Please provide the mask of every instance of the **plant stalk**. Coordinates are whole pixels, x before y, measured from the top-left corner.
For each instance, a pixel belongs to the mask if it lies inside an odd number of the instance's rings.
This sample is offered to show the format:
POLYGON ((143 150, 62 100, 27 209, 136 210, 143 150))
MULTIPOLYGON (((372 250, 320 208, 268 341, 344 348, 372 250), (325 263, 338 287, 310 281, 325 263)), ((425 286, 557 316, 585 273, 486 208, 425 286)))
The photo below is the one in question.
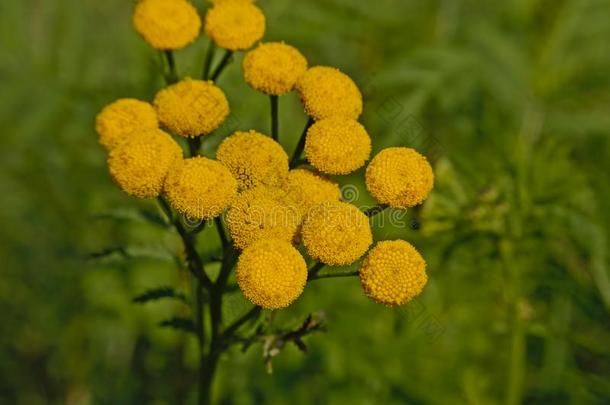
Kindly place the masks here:
POLYGON ((291 159, 290 164, 291 169, 297 166, 303 152, 305 146, 306 136, 309 129, 314 122, 313 118, 309 117, 296 148, 291 159))
POLYGON ((229 63, 233 54, 233 51, 227 50, 226 50, 221 61, 215 69, 211 77, 212 82, 213 80, 215 83, 225 68, 229 63))
POLYGON ((279 134, 278 109, 279 99, 277 95, 270 95, 271 111, 271 129, 272 137, 275 141, 279 141, 279 134))

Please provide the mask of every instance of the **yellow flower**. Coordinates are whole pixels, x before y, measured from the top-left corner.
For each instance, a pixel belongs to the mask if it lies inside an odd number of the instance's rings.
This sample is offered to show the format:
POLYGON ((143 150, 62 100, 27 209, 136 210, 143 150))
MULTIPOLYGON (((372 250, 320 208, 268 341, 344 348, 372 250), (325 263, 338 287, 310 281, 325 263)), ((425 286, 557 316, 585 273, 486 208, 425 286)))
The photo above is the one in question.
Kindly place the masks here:
POLYGON ((359 90, 353 81, 346 75, 339 70, 335 68, 323 66, 317 66, 309 69, 297 82, 296 89, 300 95, 301 101, 307 114, 317 120, 334 116, 341 116, 353 119, 357 119, 362 111, 362 96, 359 90))
POLYGON ((278 309, 286 307, 299 297, 304 289, 307 278, 307 270, 305 261, 299 252, 288 242, 276 239, 267 239, 256 242, 242 252, 239 258, 236 270, 237 282, 245 297, 254 304, 269 309, 278 309))
POLYGON ((142 0, 135 7, 133 18, 133 24, 135 29, 144 39, 148 43, 155 48, 163 50, 173 50, 182 48, 195 40, 199 33, 201 26, 201 20, 196 9, 192 5, 189 1, 183 0, 142 0))
POLYGON ((171 168, 166 179, 164 190, 173 208, 178 212, 186 215, 191 218, 207 220, 220 215, 237 194, 237 182, 225 166, 218 162, 204 157, 194 157, 180 162, 171 168))
POLYGON ((363 166, 369 157, 371 150, 371 140, 365 128, 355 120, 339 117, 334 117, 319 120, 311 126, 306 134, 305 153, 308 160, 314 167, 325 173, 337 175, 347 174, 363 166))
POLYGON ((216 159, 226 165, 236 179, 241 190, 252 188, 262 184, 267 185, 278 186, 288 174, 288 157, 281 145, 269 137, 252 130, 247 132, 238 131, 224 140, 220 145, 216 153, 216 159))
POLYGON ((120 99, 104 107, 96 118, 96 130, 99 135, 99 142, 109 150, 115 147, 134 131, 141 131, 158 128, 158 122, 156 113, 154 109, 149 103, 135 99, 127 98, 120 99))
POLYGON ((222 90, 210 81, 194 80, 188 78, 159 91, 154 100, 160 122, 166 127, 177 134, 186 137, 194 137, 211 133, 221 125, 229 113, 229 107, 228 102, 222 90))
POLYGON ((289 172, 287 180, 282 187, 288 194, 298 209, 300 214, 304 216, 310 209, 326 201, 339 201, 341 198, 341 191, 337 183, 319 174, 306 169, 294 169, 289 172))
POLYGON ((246 1, 222 1, 210 8, 205 17, 205 22, 204 29, 207 35, 219 46, 226 49, 234 51, 248 49, 257 41, 261 39, 265 31, 265 17, 261 10, 256 6, 246 1))
POLYGON ((391 147, 383 150, 374 157, 367 168, 365 177, 367 189, 377 201, 398 208, 405 208, 417 205, 424 201, 433 187, 434 177, 432 169, 426 158, 410 148, 398 147, 391 147))
POLYGON ((247 247, 257 240, 273 238, 290 242, 295 239, 301 218, 294 204, 289 201, 289 197, 280 189, 262 186, 240 193, 228 209, 226 218, 229 231, 235 244, 238 248, 243 249, 247 247))
POLYGON ((310 210, 304 220, 302 230, 302 239, 308 254, 314 259, 330 265, 344 265, 351 264, 364 254, 372 242, 372 234, 367 216, 354 206, 347 203, 335 201, 326 201, 310 210))
POLYGON ((252 87, 257 90, 269 95, 281 95, 291 91, 300 77, 304 74, 307 69, 307 61, 303 55, 295 48, 282 42, 272 42, 261 44, 255 49, 248 52, 245 56, 243 62, 243 70, 245 81, 252 87))
POLYGON ((362 285, 366 295, 378 303, 390 306, 401 305, 410 301, 421 293, 428 279, 426 272, 426 262, 415 248, 407 242, 402 240, 382 241, 372 248, 365 259, 359 272, 362 285))
POLYGON ((158 196, 162 190, 163 184, 170 167, 182 158, 182 149, 168 134, 158 129, 132 133, 129 138, 110 151, 108 159, 109 172, 114 181, 127 193, 133 196, 142 198, 158 196))

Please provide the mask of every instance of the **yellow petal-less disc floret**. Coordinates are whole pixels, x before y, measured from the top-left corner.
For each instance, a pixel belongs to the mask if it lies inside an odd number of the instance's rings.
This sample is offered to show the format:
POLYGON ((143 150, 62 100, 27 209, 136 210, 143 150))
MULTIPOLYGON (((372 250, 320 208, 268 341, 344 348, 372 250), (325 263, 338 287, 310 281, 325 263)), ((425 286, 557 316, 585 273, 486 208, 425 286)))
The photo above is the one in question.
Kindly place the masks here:
POLYGON ((299 297, 304 289, 307 278, 307 270, 305 261, 299 252, 288 242, 276 239, 267 239, 256 242, 242 252, 239 258, 236 270, 237 283, 246 298, 256 305, 269 309, 278 309, 286 307, 299 297))
POLYGON ((426 158, 411 148, 397 147, 391 147, 383 150, 374 157, 367 168, 365 178, 367 188, 373 197, 379 202, 398 208, 412 207, 423 202, 433 188, 434 177, 432 169, 426 158))
POLYGON ((279 186, 288 174, 288 156, 279 143, 267 136, 251 130, 247 132, 238 131, 224 140, 217 150, 216 159, 226 165, 238 182, 239 188, 243 190, 262 185, 279 186))
POLYGON ((341 191, 338 184, 327 178, 315 172, 305 169, 294 169, 290 171, 286 180, 282 187, 296 204, 298 210, 303 216, 312 208, 326 201, 339 201, 341 198, 341 191))
POLYGON ((127 193, 133 196, 142 198, 158 196, 162 190, 165 179, 170 168, 177 160, 182 158, 182 149, 168 134, 158 129, 154 129, 141 132, 133 132, 129 138, 110 151, 108 159, 109 172, 114 181, 127 193))
POLYGON ((338 69, 331 67, 321 66, 317 66, 309 69, 297 82, 296 89, 300 95, 301 101, 307 114, 317 120, 334 116, 341 116, 353 119, 357 119, 362 112, 362 96, 358 88, 349 76, 343 73, 338 69))
POLYGON ((310 210, 304 220, 302 227, 302 240, 309 255, 314 259, 330 265, 344 265, 351 264, 364 254, 372 242, 372 235, 369 223, 368 217, 351 204, 335 201, 326 201, 310 210))
POLYGON ((149 103, 135 99, 129 98, 120 99, 104 107, 96 118, 96 130, 99 135, 99 142, 109 150, 115 147, 121 142, 130 134, 136 131, 143 131, 158 128, 158 122, 156 113, 153 107, 149 103))
POLYGON ((177 134, 187 137, 194 137, 211 133, 223 123, 229 113, 229 105, 225 95, 222 90, 210 81, 194 80, 187 78, 158 92, 154 101, 160 123, 177 134))
POLYGON ((281 42, 262 43, 255 49, 248 52, 245 56, 242 64, 245 81, 256 90, 269 95, 281 95, 291 91, 294 87, 298 79, 304 74, 307 69, 307 60, 296 48, 281 42))
POLYGON ((371 140, 365 128, 355 120, 339 117, 331 117, 316 122, 309 129, 306 136, 305 153, 308 160, 315 168, 327 174, 340 175, 347 174, 363 166, 369 157, 371 150, 371 140))
POLYGON ((186 159, 174 165, 170 170, 166 179, 164 189, 172 207, 178 212, 186 215, 190 218, 207 220, 219 216, 237 195, 237 182, 225 166, 218 162, 204 157, 186 159))
POLYGON ((135 7, 133 18, 133 24, 135 29, 144 39, 148 43, 155 48, 163 50, 173 50, 182 48, 195 40, 199 34, 201 26, 201 20, 196 9, 189 1, 183 0, 141 0, 135 7))
POLYGON ((219 46, 228 50, 236 51, 248 49, 256 42, 261 39, 265 31, 265 17, 261 10, 255 5, 245 1, 223 1, 217 3, 207 11, 205 18, 204 29, 207 35, 219 46))
POLYGON ((242 250, 258 240, 273 238, 291 242, 296 238, 298 227, 301 221, 301 217, 294 203, 290 201, 289 196, 281 189, 270 187, 261 186, 240 193, 230 207, 226 217, 228 229, 236 246, 242 250))
POLYGON ((372 248, 363 262, 359 273, 361 283, 366 295, 378 303, 390 306, 401 305, 410 301, 420 294, 428 280, 425 261, 416 249, 406 241, 400 240, 382 241, 372 248))

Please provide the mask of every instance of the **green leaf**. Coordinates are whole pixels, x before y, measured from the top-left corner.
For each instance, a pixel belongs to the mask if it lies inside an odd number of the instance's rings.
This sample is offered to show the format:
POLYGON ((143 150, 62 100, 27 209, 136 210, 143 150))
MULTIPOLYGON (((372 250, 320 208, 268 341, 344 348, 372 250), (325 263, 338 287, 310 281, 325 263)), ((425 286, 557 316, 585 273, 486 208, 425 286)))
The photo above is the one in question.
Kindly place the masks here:
POLYGON ((151 289, 133 298, 132 302, 141 304, 161 299, 166 298, 176 299, 186 303, 188 302, 185 295, 177 291, 170 287, 160 287, 158 288, 151 289))
POLYGON ((192 320, 188 318, 180 317, 174 317, 160 322, 159 326, 164 327, 180 330, 191 333, 196 334, 195 326, 192 320))

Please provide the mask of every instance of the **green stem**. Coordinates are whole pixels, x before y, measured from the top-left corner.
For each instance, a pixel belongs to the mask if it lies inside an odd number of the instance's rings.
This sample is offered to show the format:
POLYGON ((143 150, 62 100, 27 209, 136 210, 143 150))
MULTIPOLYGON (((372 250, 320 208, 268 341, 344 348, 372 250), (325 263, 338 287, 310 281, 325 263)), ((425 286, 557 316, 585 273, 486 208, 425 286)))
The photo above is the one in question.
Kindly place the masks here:
POLYGON ((308 271, 308 280, 314 279, 317 278, 318 273, 325 265, 324 263, 318 262, 317 261, 308 271))
POLYGON ((290 164, 291 169, 297 166, 298 161, 299 162, 305 146, 306 137, 308 130, 314 122, 313 118, 309 117, 296 148, 291 159, 290 164))
POLYGON ((193 157, 198 156, 201 148, 201 136, 197 136, 192 138, 188 138, 189 152, 191 157, 193 157))
POLYGON ((204 61, 204 65, 203 72, 202 76, 203 80, 208 80, 212 62, 216 47, 214 42, 210 39, 206 53, 204 61))
POLYGON ((317 279, 333 278, 337 278, 350 277, 357 276, 359 275, 359 271, 351 271, 353 272, 334 273, 316 274, 308 276, 308 281, 319 280, 317 279))
POLYGON ((221 61, 215 69, 211 77, 211 80, 215 82, 219 77, 225 68, 229 63, 234 52, 230 50, 226 50, 221 61))
POLYGON ((199 371, 198 375, 199 379, 198 390, 198 398, 199 404, 205 404, 206 402, 205 365, 206 367, 205 342, 204 315, 204 302, 203 297, 204 291, 202 283, 198 280, 196 280, 196 294, 195 323, 199 346, 199 371))
POLYGON ((235 321, 229 326, 225 330, 223 334, 223 339, 227 339, 232 337, 235 332, 244 324, 249 320, 258 315, 262 310, 262 308, 258 306, 255 306, 235 321))
POLYGON ((204 268, 203 262, 195 247, 195 235, 188 232, 181 222, 179 218, 174 215, 168 203, 163 197, 159 196, 157 200, 179 234, 184 244, 187 266, 188 270, 207 288, 211 288, 213 284, 207 275, 204 268))
POLYGON ((270 95, 271 111, 271 127, 272 137, 275 141, 279 141, 279 137, 278 130, 279 132, 278 111, 278 95, 270 95))
POLYGON ((164 53, 168 66, 169 72, 165 77, 166 82, 169 86, 170 85, 177 82, 178 80, 178 76, 176 70, 176 66, 174 56, 172 51, 167 49, 164 53))
POLYGON ((380 213, 384 210, 389 207, 387 204, 380 204, 378 205, 373 207, 365 211, 364 210, 364 214, 368 217, 371 218, 380 213))

